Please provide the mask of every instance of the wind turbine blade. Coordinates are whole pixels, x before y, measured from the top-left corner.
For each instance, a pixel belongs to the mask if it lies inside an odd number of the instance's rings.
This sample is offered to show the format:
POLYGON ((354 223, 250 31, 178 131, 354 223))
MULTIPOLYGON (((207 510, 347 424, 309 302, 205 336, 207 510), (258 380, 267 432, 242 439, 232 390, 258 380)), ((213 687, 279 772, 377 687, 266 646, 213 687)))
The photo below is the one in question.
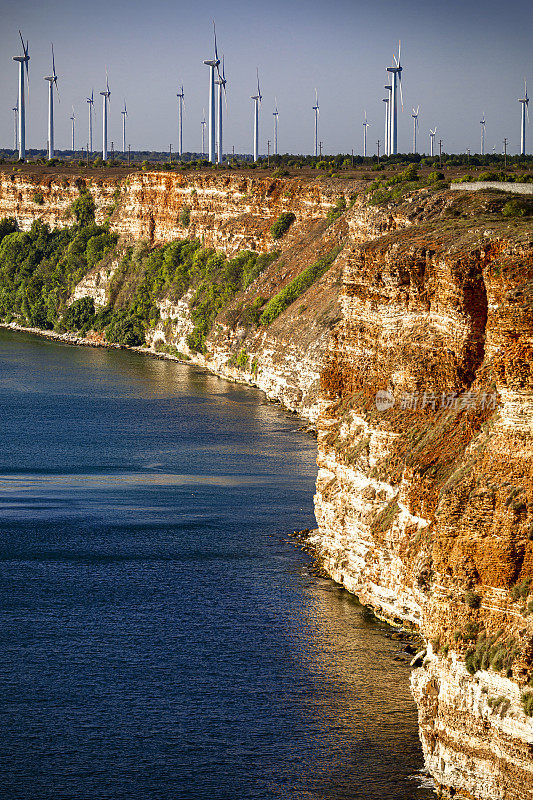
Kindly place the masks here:
POLYGON ((218 61, 217 41, 216 34, 216 29, 215 22, 213 19, 214 39, 214 40, 215 60, 218 61))
POLYGON ((402 88, 401 79, 401 72, 399 72, 398 75, 398 84, 400 92, 400 96, 402 109, 402 111, 404 107, 403 98, 402 88))
POLYGON ((398 66, 402 65, 401 64, 401 40, 399 40, 399 44, 398 59, 398 66))
POLYGON ((52 63, 53 67, 52 72, 53 76, 56 77, 55 62, 54 52, 53 43, 51 43, 52 57, 52 63))

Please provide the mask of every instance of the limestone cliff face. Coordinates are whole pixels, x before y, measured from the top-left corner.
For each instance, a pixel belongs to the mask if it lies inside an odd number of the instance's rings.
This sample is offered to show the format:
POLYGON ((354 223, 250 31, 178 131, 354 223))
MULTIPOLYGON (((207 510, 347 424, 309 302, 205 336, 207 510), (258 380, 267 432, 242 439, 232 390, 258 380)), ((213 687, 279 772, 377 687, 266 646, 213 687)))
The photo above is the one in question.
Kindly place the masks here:
MULTIPOLYGON (((129 177, 111 221, 112 228, 121 234, 123 242, 146 238, 156 245, 178 238, 195 237, 231 256, 243 249, 280 252, 279 258, 243 293, 239 294, 221 316, 206 343, 206 355, 191 352, 186 339, 193 327, 190 312, 191 292, 176 303, 164 298, 159 302, 160 322, 149 335, 151 346, 171 345, 194 361, 219 374, 258 386, 272 399, 315 422, 318 415, 320 374, 332 327, 339 319, 339 303, 341 266, 336 264, 293 305, 267 328, 232 323, 235 309, 252 303, 257 297, 270 298, 307 266, 336 246, 377 237, 387 230, 408 225, 409 221, 403 214, 386 213, 357 202, 334 223, 327 224, 327 212, 343 196, 347 201, 354 187, 344 182, 317 184, 295 180, 247 178, 212 174, 187 177, 165 173, 142 173, 129 177), (281 241, 274 241, 269 233, 272 223, 283 211, 291 211, 297 218, 281 241), (179 223, 183 208, 190 209, 190 225, 185 229, 179 223), (236 356, 245 349, 247 356, 246 364, 235 365, 236 356)), ((120 260, 120 254, 109 258, 88 274, 75 290, 73 300, 88 294, 98 306, 108 302, 111 283, 120 260)))
POLYGON ((0 169, 0 217, 11 217, 15 218, 21 230, 28 230, 35 219, 39 219, 53 228, 71 226, 75 221, 70 210, 73 202, 78 198, 81 188, 88 188, 95 202, 95 217, 97 224, 103 224, 113 212, 119 200, 121 188, 120 179, 113 180, 96 177, 86 177, 82 175, 60 175, 53 171, 48 174, 38 175, 22 172, 10 172, 0 169))
POLYGON ((533 724, 521 695, 528 696, 533 664, 533 585, 533 416, 533 300, 533 237, 527 224, 506 224, 480 216, 448 223, 454 207, 450 206, 438 217, 344 251, 342 319, 330 343, 328 363, 322 377, 323 401, 319 423, 319 471, 315 504, 319 530, 314 540, 326 570, 383 616, 398 623, 418 625, 429 644, 428 656, 413 674, 413 691, 419 706, 421 737, 428 767, 441 787, 475 798, 533 798, 533 724))

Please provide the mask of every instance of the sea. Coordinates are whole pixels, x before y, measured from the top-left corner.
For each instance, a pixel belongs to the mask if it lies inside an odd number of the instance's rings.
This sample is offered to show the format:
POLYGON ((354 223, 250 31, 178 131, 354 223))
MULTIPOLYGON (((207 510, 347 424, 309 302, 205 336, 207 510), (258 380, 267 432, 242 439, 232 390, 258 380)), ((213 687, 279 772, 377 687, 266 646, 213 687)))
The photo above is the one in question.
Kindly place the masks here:
POLYGON ((415 704, 409 690, 409 657, 392 629, 380 622, 333 581, 318 577, 291 532, 314 527, 313 495, 316 472, 316 442, 300 419, 268 401, 260 391, 223 380, 196 367, 124 350, 76 347, 5 329, 0 332, 0 798, 7 800, 420 800, 434 796, 424 775, 415 704))

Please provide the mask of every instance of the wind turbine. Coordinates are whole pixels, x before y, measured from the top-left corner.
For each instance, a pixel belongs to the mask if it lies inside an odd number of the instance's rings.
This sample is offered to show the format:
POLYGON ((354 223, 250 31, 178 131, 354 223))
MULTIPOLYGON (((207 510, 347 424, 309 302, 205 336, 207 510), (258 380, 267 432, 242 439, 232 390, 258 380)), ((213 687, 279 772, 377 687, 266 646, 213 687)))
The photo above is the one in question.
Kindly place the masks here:
POLYGON ((75 116, 74 108, 72 105, 72 114, 70 118, 70 119, 72 123, 72 150, 74 154, 75 148, 75 121, 76 117, 75 116))
POLYGON ((314 114, 314 154, 316 158, 318 155, 318 126, 319 110, 317 90, 315 87, 315 106, 313 106, 314 114))
POLYGON ((203 109, 203 116, 201 124, 202 128, 202 156, 205 156, 205 127, 207 123, 206 124, 205 115, 205 109, 203 109))
POLYGON ((366 157, 367 155, 367 128, 370 127, 370 123, 367 122, 367 114, 365 109, 364 116, 364 120, 362 124, 363 126, 363 156, 366 157))
POLYGON ((11 109, 14 113, 14 151, 16 152, 18 148, 18 99, 17 104, 11 109))
POLYGON ((398 130, 397 125, 397 92, 399 87, 402 109, 403 107, 403 97, 401 85, 401 75, 403 69, 401 65, 401 42, 399 42, 399 51, 398 60, 394 54, 393 59, 396 65, 388 68, 387 71, 393 75, 391 97, 390 120, 390 153, 394 155, 398 152, 397 147, 398 130))
POLYGON ((279 112, 277 106, 277 100, 275 97, 275 109, 273 113, 274 119, 274 155, 278 155, 278 122, 279 112))
POLYGON ((412 110, 413 126, 413 153, 416 154, 417 150, 417 129, 419 124, 418 120, 419 112, 419 105, 415 111, 414 107, 412 110))
POLYGON ((102 131, 103 135, 102 156, 103 161, 107 161, 107 139, 108 107, 108 103, 111 93, 109 87, 107 72, 106 70, 106 90, 99 93, 103 98, 103 127, 102 131))
MULTIPOLYGON (((389 93, 389 97, 382 99, 385 104, 385 126, 384 149, 385 155, 389 155, 390 127, 389 123, 390 107, 390 91, 389 93)), ((386 89, 390 87, 385 86, 386 89)))
MULTIPOLYGON (((387 91, 387 100, 383 101, 387 103, 386 108, 386 119, 385 142, 385 151, 386 155, 391 155, 391 114, 392 104, 391 100, 392 86, 388 81, 384 86, 387 91)), ((388 80, 388 73, 386 73, 386 77, 388 80)))
POLYGON ((218 70, 218 78, 215 82, 218 86, 218 101, 217 142, 217 163, 221 164, 223 159, 223 119, 222 96, 224 92, 224 97, 227 107, 226 88, 227 81, 225 77, 225 73, 224 56, 222 62, 222 75, 218 70))
POLYGON ((53 92, 54 84, 58 95, 58 102, 59 100, 59 92, 57 84, 57 76, 55 68, 55 62, 53 44, 51 45, 52 55, 52 75, 44 78, 44 80, 49 82, 48 125, 48 159, 51 160, 54 156, 54 113, 53 92))
POLYGON ((430 156, 434 156, 434 145, 435 137, 437 130, 437 126, 432 132, 431 128, 429 132, 430 140, 430 156))
POLYGON ((254 102, 254 131, 253 154, 253 159, 256 163, 258 159, 259 139, 259 105, 262 99, 262 96, 260 90, 258 67, 257 69, 257 94, 251 97, 254 102))
POLYGON ((126 152, 126 118, 128 114, 126 105, 126 101, 124 98, 124 108, 121 112, 122 117, 123 121, 122 127, 123 129, 122 134, 123 132, 123 154, 127 153, 126 152))
POLYGON ((181 158, 183 153, 182 136, 182 117, 183 113, 184 91, 183 84, 177 93, 178 103, 178 157, 181 158))
POLYGON ((26 137, 25 122, 25 98, 24 71, 26 71, 26 79, 28 83, 28 94, 29 92, 29 73, 28 62, 30 59, 28 51, 28 40, 25 45, 20 29, 19 33, 22 45, 23 55, 14 57, 13 60, 19 62, 19 95, 18 99, 19 131, 19 160, 25 159, 26 150, 25 141, 26 137))
POLYGON ((89 96, 86 100, 89 106, 89 143, 90 153, 94 152, 93 151, 93 139, 92 118, 92 114, 94 102, 94 90, 92 90, 90 99, 89 96))
POLYGON ((481 130, 481 155, 485 155, 485 128, 486 124, 485 115, 483 112, 483 117, 481 121, 480 120, 481 130))
POLYGON ((529 116, 528 107, 529 99, 527 93, 527 84, 525 78, 524 84, 525 82, 524 96, 521 100, 520 98, 519 101, 522 105, 521 114, 521 131, 520 154, 525 156, 526 152, 526 116, 529 124, 529 116))
POLYGON ((209 161, 215 164, 215 69, 219 66, 220 62, 218 58, 215 23, 213 21, 214 35, 214 52, 215 58, 211 60, 204 60, 204 64, 210 67, 209 100, 209 161))

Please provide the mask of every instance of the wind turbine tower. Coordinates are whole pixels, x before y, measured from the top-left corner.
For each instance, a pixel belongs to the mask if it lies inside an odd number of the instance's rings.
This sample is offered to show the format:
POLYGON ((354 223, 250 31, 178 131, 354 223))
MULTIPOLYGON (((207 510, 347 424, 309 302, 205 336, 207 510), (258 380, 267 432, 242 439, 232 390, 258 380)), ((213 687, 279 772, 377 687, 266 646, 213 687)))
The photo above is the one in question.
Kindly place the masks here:
POLYGON ((211 60, 204 60, 204 64, 210 67, 209 98, 209 161, 215 164, 215 69, 219 66, 220 62, 218 58, 216 38, 216 32, 215 23, 213 23, 214 31, 214 42, 215 58, 211 60))
POLYGON ((273 113, 274 119, 274 155, 278 155, 278 122, 279 112, 277 106, 277 101, 275 98, 275 109, 273 113))
POLYGON ((412 109, 413 113, 412 112, 413 124, 413 153, 416 154, 417 152, 417 130, 419 122, 418 123, 419 109, 419 105, 416 110, 416 112, 414 108, 412 109))
POLYGON ((48 113, 48 159, 51 160, 54 156, 54 98, 53 94, 54 84, 59 97, 59 93, 57 85, 57 75, 55 69, 55 62, 53 44, 52 45, 52 75, 44 78, 45 80, 49 82, 48 113))
POLYGON ((90 148, 89 152, 92 153, 93 151, 93 139, 92 118, 92 114, 94 102, 94 90, 92 90, 91 97, 86 99, 89 106, 89 148, 90 148))
POLYGON ((106 73, 106 90, 99 93, 103 98, 103 126, 102 131, 103 135, 102 154, 102 159, 107 162, 107 138, 108 116, 108 104, 111 93, 109 87, 108 78, 106 73))
POLYGON ((122 127, 123 149, 123 154, 127 153, 126 152, 126 118, 128 114, 126 104, 126 100, 124 100, 124 108, 121 112, 122 118, 122 127))
POLYGON ((521 129, 520 152, 521 156, 526 154, 526 116, 529 123, 529 118, 528 107, 529 99, 527 93, 527 84, 525 79, 524 97, 518 101, 522 104, 521 115, 521 129))
POLYGON ((26 72, 26 79, 29 85, 29 74, 28 63, 30 59, 28 49, 28 40, 25 45, 21 33, 19 29, 19 33, 22 45, 23 55, 14 57, 13 60, 19 62, 19 86, 18 107, 19 125, 18 123, 19 134, 18 139, 19 159, 25 159, 26 149, 25 141, 26 137, 25 122, 25 91, 24 72, 26 72))
POLYGON ((315 87, 315 106, 313 106, 314 114, 314 154, 316 158, 318 155, 318 126, 319 108, 317 90, 315 87))
POLYGON ((183 125, 182 127, 183 115, 184 89, 182 85, 177 93, 178 103, 178 157, 181 158, 183 153, 183 139, 182 135, 183 125))
POLYGON ((392 82, 390 117, 390 153, 393 155, 398 152, 397 145, 398 132, 397 121, 397 93, 399 88, 401 103, 403 109, 403 97, 401 85, 401 77, 403 69, 401 65, 401 43, 400 41, 398 60, 394 54, 393 59, 396 65, 388 68, 387 71, 393 75, 392 82))
POLYGON ((202 128, 202 156, 206 155, 205 154, 205 127, 207 123, 206 124, 205 115, 205 109, 203 109, 203 116, 201 124, 202 128))
POLYGON ((437 130, 437 126, 432 132, 431 128, 429 132, 430 140, 430 156, 434 156, 434 145, 435 137, 437 130))
POLYGON ((370 125, 371 124, 367 122, 367 114, 365 110, 364 115, 364 120, 362 124, 363 126, 363 156, 366 157, 367 155, 367 129, 370 125))
POLYGON ((70 118, 70 119, 72 123, 72 150, 74 153, 75 149, 75 116, 74 107, 72 107, 72 114, 70 118))
POLYGON ((389 146, 390 130, 389 123, 390 101, 390 93, 389 97, 382 99, 385 104, 385 128, 384 145, 384 149, 385 155, 389 155, 389 146))
POLYGON ((258 70, 257 68, 257 94, 251 97, 254 102, 254 130, 253 153, 253 159, 256 163, 258 159, 259 141, 259 105, 262 99, 260 88, 258 70))
POLYGON ((386 119, 385 142, 385 154, 390 156, 391 152, 391 119, 392 99, 391 101, 392 93, 392 85, 388 83, 383 87, 387 90, 387 100, 383 102, 387 102, 386 109, 386 119))
POLYGON ((221 164, 223 159, 223 119, 222 96, 224 92, 224 98, 227 104, 226 93, 226 86, 224 58, 223 56, 222 63, 222 75, 218 70, 218 80, 214 82, 218 85, 218 109, 217 132, 217 163, 221 164))
POLYGON ((483 117, 481 121, 480 120, 481 130, 481 155, 485 155, 485 128, 486 124, 485 115, 483 112, 483 117))
POLYGON ((16 152, 18 148, 18 100, 17 104, 12 110, 14 113, 14 151, 16 152))

